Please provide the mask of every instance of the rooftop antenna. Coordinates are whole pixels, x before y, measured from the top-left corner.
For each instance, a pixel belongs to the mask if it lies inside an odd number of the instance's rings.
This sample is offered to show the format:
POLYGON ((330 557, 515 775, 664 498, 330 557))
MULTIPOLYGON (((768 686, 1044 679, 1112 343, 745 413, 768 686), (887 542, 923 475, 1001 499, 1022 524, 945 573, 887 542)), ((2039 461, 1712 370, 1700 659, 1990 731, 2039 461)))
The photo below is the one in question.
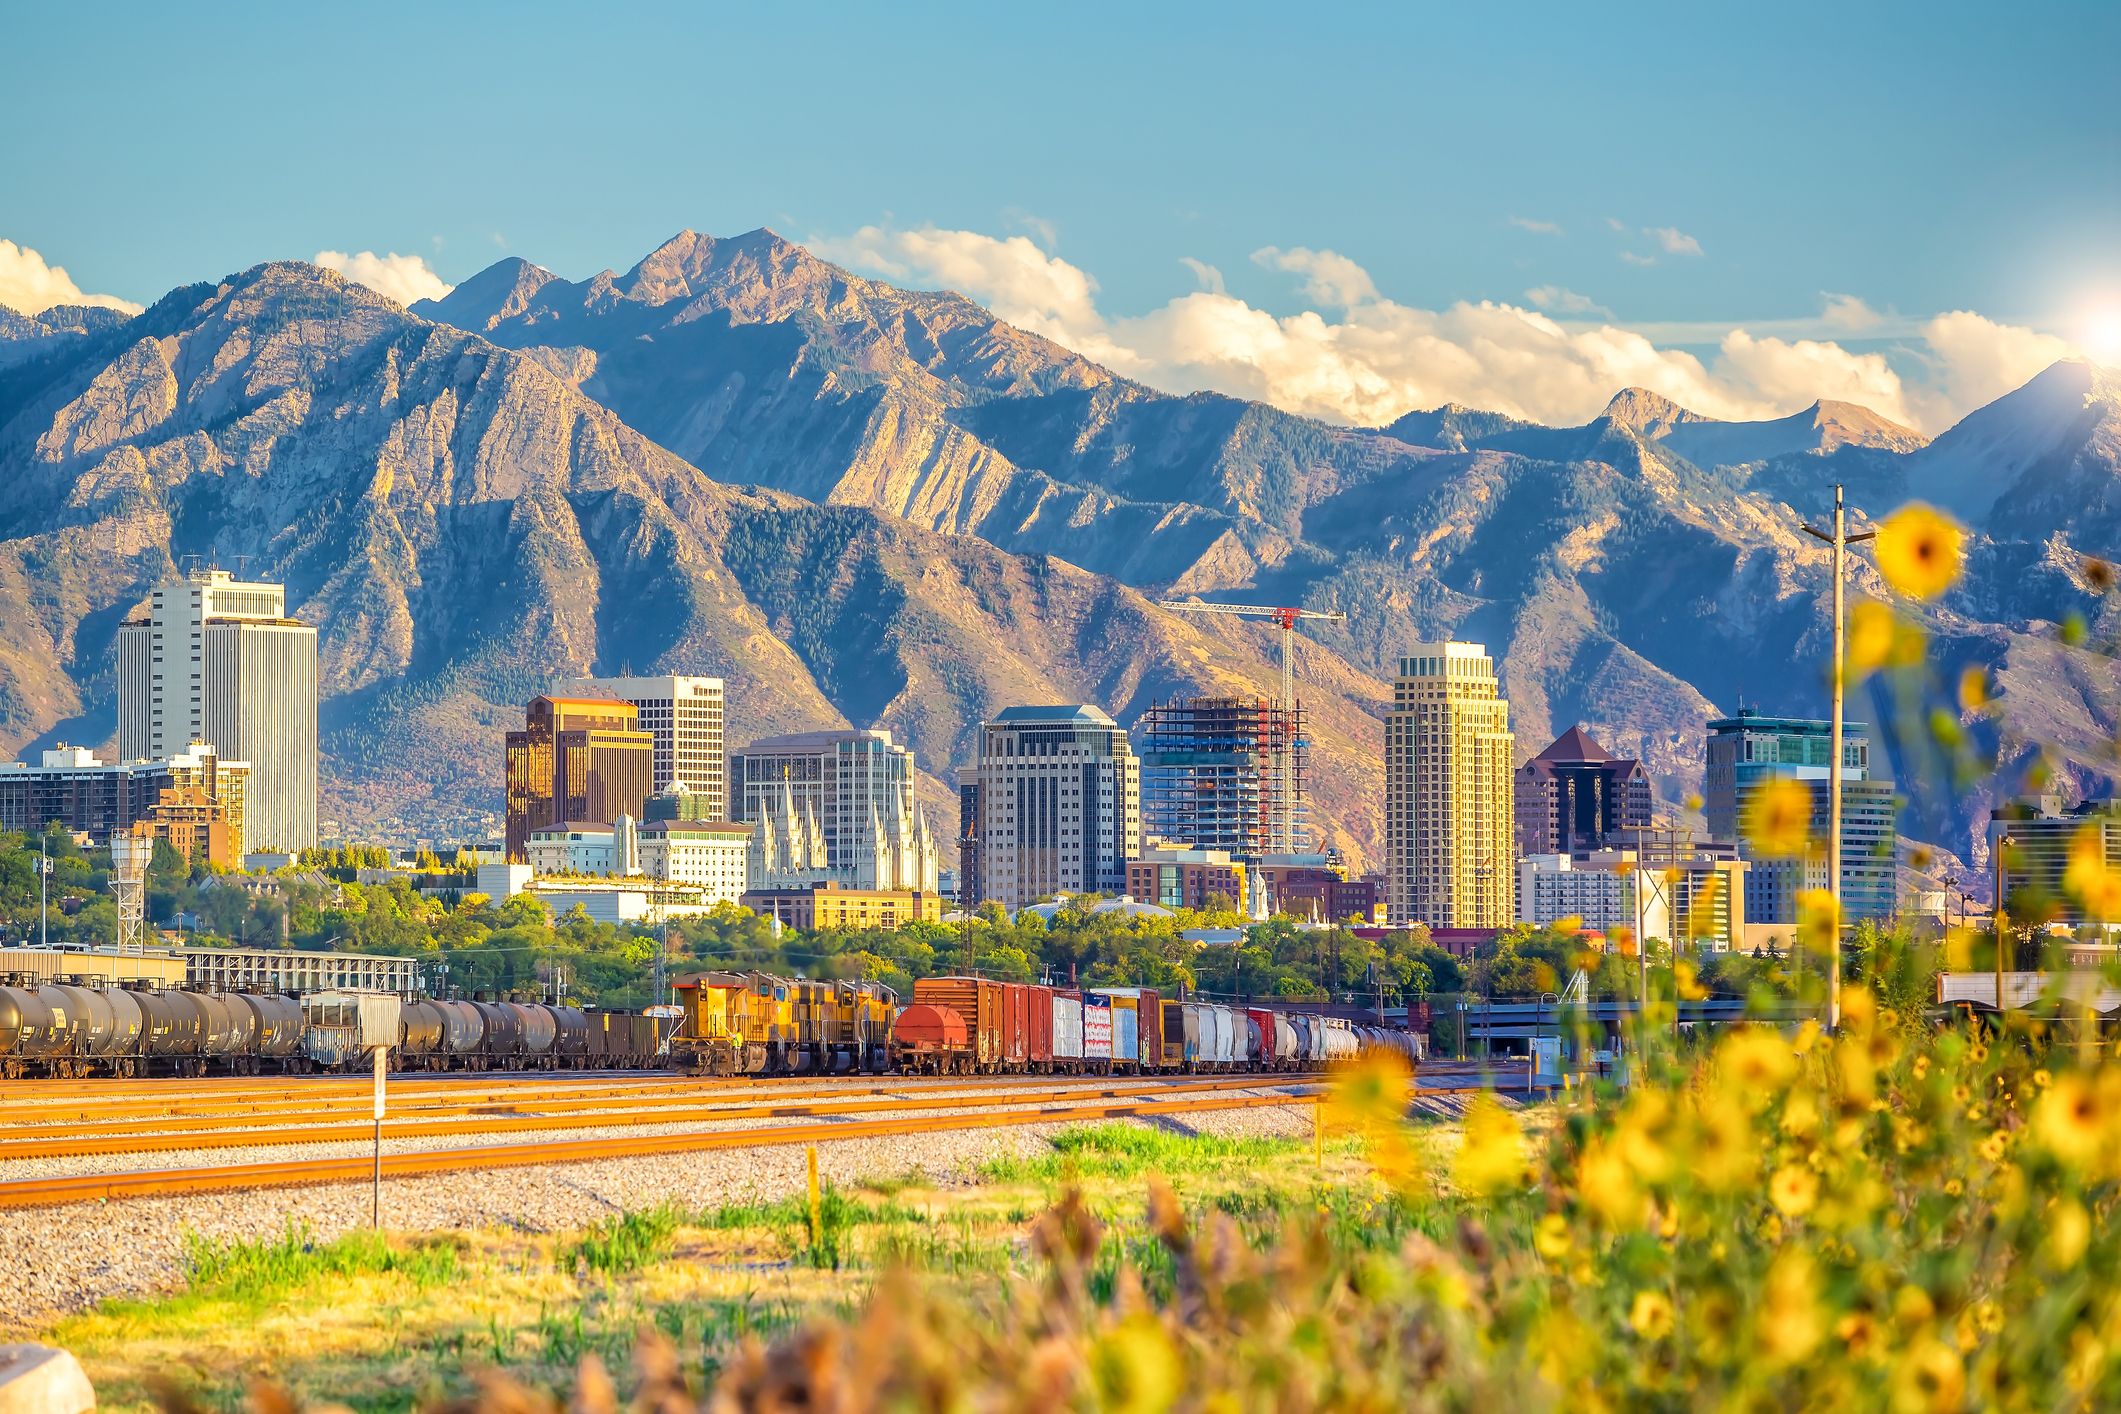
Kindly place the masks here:
POLYGON ((231 555, 236 568, 236 578, 241 579, 247 579, 247 565, 252 556, 248 555, 231 555))

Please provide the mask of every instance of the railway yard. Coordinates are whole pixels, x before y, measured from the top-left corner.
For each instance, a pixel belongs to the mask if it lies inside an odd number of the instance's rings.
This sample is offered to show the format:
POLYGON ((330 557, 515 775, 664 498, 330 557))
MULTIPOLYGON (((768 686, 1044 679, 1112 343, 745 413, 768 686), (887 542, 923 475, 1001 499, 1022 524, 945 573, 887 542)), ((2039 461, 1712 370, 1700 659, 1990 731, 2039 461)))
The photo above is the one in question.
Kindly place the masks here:
MULTIPOLYGON (((807 1145, 817 1144, 821 1173, 834 1185, 907 1177, 948 1185, 977 1163, 1040 1151, 1063 1128, 1117 1118, 1182 1134, 1308 1137, 1322 1083, 1316 1076, 1030 1077, 734 1080, 578 1073, 401 1077, 391 1082, 382 1134, 382 1224, 395 1233, 501 1229, 561 1233, 665 1201, 694 1208, 778 1199, 804 1190, 807 1145)), ((369 1223, 374 1145, 370 1081, 337 1076, 10 1084, 0 1114, 0 1272, 14 1296, 0 1323, 21 1326, 107 1297, 155 1290, 181 1279, 185 1233, 209 1240, 268 1238, 297 1222, 324 1239, 369 1223)))

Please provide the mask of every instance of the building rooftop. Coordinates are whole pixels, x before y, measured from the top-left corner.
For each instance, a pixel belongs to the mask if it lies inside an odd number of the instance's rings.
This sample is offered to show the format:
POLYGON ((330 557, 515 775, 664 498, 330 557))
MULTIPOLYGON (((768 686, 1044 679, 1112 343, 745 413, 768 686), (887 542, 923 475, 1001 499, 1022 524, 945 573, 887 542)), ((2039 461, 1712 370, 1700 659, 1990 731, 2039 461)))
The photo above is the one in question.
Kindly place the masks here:
POLYGON ((842 728, 787 734, 758 739, 734 754, 738 755, 771 751, 799 751, 816 750, 854 741, 875 741, 888 748, 893 745, 891 732, 886 729, 864 729, 842 728))
MULTIPOLYGON (((1823 719, 1765 716, 1758 709, 1741 707, 1733 717, 1710 720, 1707 728, 1713 733, 1754 732, 1793 735, 1830 735, 1831 722, 1823 719)), ((1868 724, 1844 719, 1844 736, 1867 735, 1868 724)))
POLYGON ((1096 706, 1088 704, 1016 705, 1003 709, 987 720, 989 725, 1054 724, 1075 723, 1107 727, 1117 725, 1112 718, 1096 706))
POLYGON ((1581 724, 1577 723, 1532 759, 1551 762, 1604 762, 1616 759, 1585 732, 1581 724))
POLYGON ((644 821, 639 827, 638 833, 644 836, 660 834, 723 834, 736 833, 748 836, 754 833, 755 825, 743 822, 677 819, 644 821))

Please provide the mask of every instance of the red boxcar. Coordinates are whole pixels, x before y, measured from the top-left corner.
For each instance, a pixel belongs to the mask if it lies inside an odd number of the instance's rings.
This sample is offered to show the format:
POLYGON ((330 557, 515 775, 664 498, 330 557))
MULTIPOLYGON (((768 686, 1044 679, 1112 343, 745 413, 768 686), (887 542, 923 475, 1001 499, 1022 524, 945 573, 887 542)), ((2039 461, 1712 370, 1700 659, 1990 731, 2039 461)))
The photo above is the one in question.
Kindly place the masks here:
POLYGON ((1250 1059, 1255 1068, 1265 1070, 1276 1069, 1276 1033, 1274 1013, 1264 1009, 1251 1009, 1246 1013, 1251 1034, 1248 1040, 1251 1047, 1250 1059))
POLYGON ((1139 989, 1139 1018, 1140 1068, 1145 1071, 1163 1068, 1164 1062, 1164 1029, 1160 994, 1155 989, 1139 989))
POLYGON ((1020 1071, 1026 1068, 1030 1051, 1029 989, 1025 984, 1001 983, 1003 1002, 1002 1053, 1003 1069, 1020 1071))
POLYGON ((1028 1027, 1027 1068, 1046 1073, 1054 1071, 1054 988, 1038 985, 1026 986, 1028 1009, 1028 1027))

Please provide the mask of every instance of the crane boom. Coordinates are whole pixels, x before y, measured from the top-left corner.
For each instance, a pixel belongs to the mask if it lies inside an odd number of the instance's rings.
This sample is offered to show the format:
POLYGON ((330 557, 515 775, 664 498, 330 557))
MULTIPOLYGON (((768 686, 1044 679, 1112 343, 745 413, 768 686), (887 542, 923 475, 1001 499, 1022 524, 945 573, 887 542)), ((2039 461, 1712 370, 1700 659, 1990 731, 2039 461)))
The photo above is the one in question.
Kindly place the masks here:
POLYGON ((1213 603, 1195 599, 1157 601, 1159 607, 1178 612, 1272 619, 1281 629, 1282 687, 1281 700, 1288 711, 1288 726, 1279 754, 1280 811, 1279 832, 1284 851, 1296 852, 1293 817, 1294 799, 1293 761, 1299 712, 1293 684, 1292 641, 1296 622, 1303 620, 1346 622, 1347 614, 1339 611, 1314 611, 1295 606, 1280 607, 1213 603))
POLYGON ((1294 607, 1280 607, 1210 603, 1196 599, 1157 601, 1159 607, 1180 612, 1215 614, 1245 617, 1272 618, 1287 628, 1299 620, 1346 621, 1346 614, 1338 611, 1315 611, 1294 607))

